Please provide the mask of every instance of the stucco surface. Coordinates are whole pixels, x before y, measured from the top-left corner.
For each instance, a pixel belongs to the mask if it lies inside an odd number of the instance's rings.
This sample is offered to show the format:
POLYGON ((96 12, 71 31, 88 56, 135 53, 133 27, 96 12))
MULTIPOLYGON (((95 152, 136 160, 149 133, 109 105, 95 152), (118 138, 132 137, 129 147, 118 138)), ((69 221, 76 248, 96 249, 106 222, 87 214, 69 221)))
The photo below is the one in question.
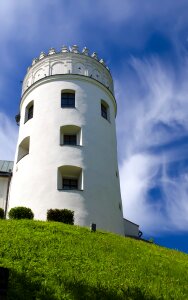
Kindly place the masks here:
POLYGON ((139 235, 139 225, 135 224, 130 221, 126 219, 124 219, 124 227, 125 235, 130 236, 138 237, 139 235))
POLYGON ((51 208, 67 208, 75 211, 75 223, 84 226, 89 226, 92 222, 97 224, 97 227, 103 229, 124 235, 123 217, 121 209, 121 200, 118 172, 115 123, 116 105, 113 96, 107 88, 97 82, 93 79, 84 80, 83 76, 75 76, 71 75, 57 75, 42 79, 27 91, 22 99, 20 107, 21 117, 19 135, 9 201, 9 208, 17 206, 23 206, 30 207, 33 211, 36 219, 46 220, 46 211, 51 208), (83 190, 68 191, 62 190, 58 190, 58 168, 65 165, 70 165, 82 168, 83 176, 83 190), (82 146, 60 146, 60 128, 65 125, 75 125, 81 127, 82 137, 82 146), (75 108, 61 108, 61 90, 75 90, 75 108), (23 157, 17 164, 18 146, 26 137, 30 137, 30 143, 29 154, 23 157), (110 122, 101 116, 101 100, 103 100, 108 104, 110 112, 110 122), (26 107, 32 100, 34 104, 34 109, 33 118, 24 123, 26 107))
POLYGON ((0 177, 0 208, 1 208, 5 209, 5 205, 7 193, 8 179, 8 177, 0 177))

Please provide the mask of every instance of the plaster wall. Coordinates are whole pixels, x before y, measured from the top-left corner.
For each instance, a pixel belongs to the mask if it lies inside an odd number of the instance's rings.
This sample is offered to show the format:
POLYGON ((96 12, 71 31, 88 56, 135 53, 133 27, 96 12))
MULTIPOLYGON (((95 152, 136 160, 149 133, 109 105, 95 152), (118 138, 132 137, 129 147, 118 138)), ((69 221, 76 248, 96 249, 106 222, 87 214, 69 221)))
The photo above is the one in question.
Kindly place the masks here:
POLYGON ((8 177, 0 177, 0 208, 1 208, 5 209, 5 205, 7 193, 8 179, 8 177))
POLYGON ((139 236, 139 225, 136 224, 126 219, 124 219, 124 231, 126 236, 130 236, 137 237, 139 236))
POLYGON ((20 109, 21 113, 20 128, 18 142, 18 146, 24 138, 30 136, 30 146, 29 153, 17 163, 18 147, 17 148, 10 195, 9 207, 22 206, 30 207, 33 211, 36 219, 46 220, 46 211, 51 208, 65 208, 74 210, 75 214, 75 223, 84 226, 89 226, 92 222, 97 224, 97 227, 105 230, 115 232, 124 235, 124 230, 119 180, 118 175, 118 171, 115 124, 116 104, 113 95, 105 86, 94 79, 81 76, 68 74, 70 75, 54 75, 50 77, 41 79, 35 83, 27 90, 22 98, 20 109), (58 178, 58 168, 64 165, 70 165, 77 166, 82 168, 83 186, 83 190, 68 191, 62 190, 58 190, 57 184, 58 178), (75 125, 81 127, 82 137, 82 146, 60 146, 60 127, 64 125, 75 125), (61 108, 61 90, 75 90, 75 108, 61 108), (101 116, 101 100, 103 100, 109 105, 110 115, 110 120, 108 121, 101 116), (25 110, 30 101, 34 101, 34 109, 33 118, 24 123, 25 119, 25 110))

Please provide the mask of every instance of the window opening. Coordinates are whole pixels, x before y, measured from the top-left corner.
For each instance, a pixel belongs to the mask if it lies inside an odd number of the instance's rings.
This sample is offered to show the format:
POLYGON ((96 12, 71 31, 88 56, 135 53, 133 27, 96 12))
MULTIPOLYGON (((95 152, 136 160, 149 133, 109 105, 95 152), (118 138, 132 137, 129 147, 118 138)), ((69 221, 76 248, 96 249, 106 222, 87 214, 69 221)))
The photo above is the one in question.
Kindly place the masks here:
POLYGON ((83 169, 77 166, 65 165, 63 166, 58 167, 57 178, 57 186, 58 190, 83 190, 83 169))
POLYGON ((26 137, 20 144, 18 148, 18 153, 17 162, 23 158, 25 156, 29 154, 30 142, 30 137, 26 137))
POLYGON ((72 146, 70 145, 78 146, 82 145, 82 132, 80 127, 75 125, 65 125, 60 127, 60 144, 61 146, 68 145, 72 146))
POLYGON ((32 118, 33 118, 33 105, 29 107, 28 110, 28 120, 32 118))
POLYGON ((106 119, 108 119, 107 108, 104 104, 101 103, 101 116, 106 119))
POLYGON ((68 92, 64 93, 64 91, 61 95, 61 106, 62 108, 71 107, 75 107, 75 93, 68 92))
POLYGON ((76 145, 77 143, 77 136, 75 135, 64 135, 64 145, 76 145))
POLYGON ((26 106, 25 113, 25 123, 29 120, 33 118, 34 104, 34 102, 32 101, 26 106))
POLYGON ((78 179, 63 178, 63 190, 77 190, 78 188, 78 179))

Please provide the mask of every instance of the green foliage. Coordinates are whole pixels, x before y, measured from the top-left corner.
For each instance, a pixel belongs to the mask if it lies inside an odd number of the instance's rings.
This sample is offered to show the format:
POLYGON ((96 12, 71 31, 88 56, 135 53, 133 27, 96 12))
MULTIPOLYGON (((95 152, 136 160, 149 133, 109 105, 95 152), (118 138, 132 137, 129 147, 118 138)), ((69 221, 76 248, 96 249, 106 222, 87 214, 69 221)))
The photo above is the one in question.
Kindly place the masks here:
POLYGON ((0 266, 7 267, 10 271, 10 275, 8 291, 8 300, 31 300, 35 299, 42 300, 83 300, 126 300, 124 299, 133 300, 188 300, 188 255, 174 250, 170 250, 153 244, 122 237, 114 234, 98 231, 93 235, 88 228, 68 225, 56 222, 48 222, 25 220, 0 220, 0 266))
POLYGON ((34 215, 31 209, 26 207, 15 207, 13 208, 9 211, 9 215, 8 213, 10 219, 33 219, 34 217, 34 215))
POLYGON ((64 222, 62 223, 73 225, 74 223, 74 211, 73 211, 66 209, 51 209, 47 211, 47 220, 49 221, 64 222))
POLYGON ((3 219, 4 217, 4 209, 0 208, 0 219, 3 219))

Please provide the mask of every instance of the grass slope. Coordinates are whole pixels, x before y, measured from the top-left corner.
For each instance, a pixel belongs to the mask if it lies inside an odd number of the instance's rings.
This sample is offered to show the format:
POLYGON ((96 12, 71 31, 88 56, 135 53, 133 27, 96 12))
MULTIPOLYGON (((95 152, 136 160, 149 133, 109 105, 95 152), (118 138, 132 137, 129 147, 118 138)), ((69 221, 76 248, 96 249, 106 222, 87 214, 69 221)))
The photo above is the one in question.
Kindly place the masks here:
POLYGON ((14 300, 47 299, 51 300, 68 299, 111 299, 115 300, 126 299, 144 299, 148 300, 163 299, 188 299, 188 257, 186 254, 128 238, 124 238, 114 234, 103 232, 90 233, 89 229, 76 226, 66 225, 61 223, 24 220, 18 221, 0 220, 0 266, 7 267, 10 269, 10 276, 8 294, 8 300, 14 300))

